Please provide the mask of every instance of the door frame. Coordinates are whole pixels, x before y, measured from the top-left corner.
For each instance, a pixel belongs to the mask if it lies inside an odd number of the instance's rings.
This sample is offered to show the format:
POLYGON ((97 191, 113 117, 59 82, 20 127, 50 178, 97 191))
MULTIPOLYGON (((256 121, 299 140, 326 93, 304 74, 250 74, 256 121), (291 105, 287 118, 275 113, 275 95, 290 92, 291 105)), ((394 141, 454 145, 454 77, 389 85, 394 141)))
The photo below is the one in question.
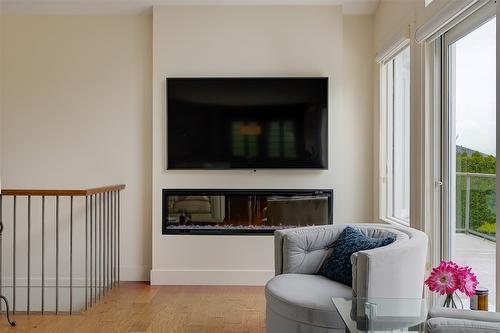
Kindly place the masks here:
MULTIPOLYGON (((464 20, 445 33, 441 38, 441 120, 440 128, 441 130, 441 154, 440 158, 442 183, 441 198, 441 239, 440 254, 441 258, 447 260, 451 259, 452 250, 454 246, 455 223, 450 223, 456 220, 456 159, 455 128, 454 124, 455 120, 455 105, 451 104, 450 96, 450 84, 454 85, 454 80, 451 79, 452 71, 455 65, 454 61, 454 57, 450 57, 450 46, 479 27, 492 19, 496 16, 496 9, 495 2, 492 1, 487 4, 476 11, 464 20)), ((456 89, 453 85, 452 89, 456 89)))

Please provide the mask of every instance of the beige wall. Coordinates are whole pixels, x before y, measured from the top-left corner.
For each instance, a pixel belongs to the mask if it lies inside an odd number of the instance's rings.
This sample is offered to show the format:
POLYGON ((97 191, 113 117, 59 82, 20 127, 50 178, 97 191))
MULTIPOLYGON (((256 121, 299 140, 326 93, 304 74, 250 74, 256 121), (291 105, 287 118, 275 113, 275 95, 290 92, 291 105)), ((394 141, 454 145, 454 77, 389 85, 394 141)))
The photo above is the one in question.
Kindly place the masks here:
POLYGON ((273 273, 273 237, 207 236, 161 236, 161 188, 331 188, 335 190, 334 219, 336 223, 371 221, 373 214, 373 151, 370 146, 373 135, 372 98, 373 16, 343 16, 339 7, 267 6, 156 7, 153 18, 146 16, 46 16, 8 15, 2 17, 2 85, 1 170, 2 182, 5 187, 81 187, 123 182, 127 184, 122 206, 122 278, 129 280, 145 279, 152 264, 153 283, 263 284, 273 273), (255 173, 244 171, 165 171, 165 76, 217 76, 328 76, 330 80, 330 168, 326 171, 259 171, 255 173), (151 260, 151 243, 153 243, 153 264, 151 260))
POLYGON ((184 7, 167 6, 155 8, 153 16, 153 194, 153 259, 152 282, 160 284, 262 284, 273 275, 273 239, 269 236, 242 237, 238 236, 161 236, 161 188, 331 188, 335 189, 334 218, 336 223, 371 221, 372 207, 371 94, 371 64, 373 53, 369 39, 371 20, 368 16, 343 20, 341 8, 332 6, 250 6, 232 6, 184 7), (165 80, 166 76, 326 76, 330 77, 329 158, 329 169, 325 171, 235 171, 166 171, 165 127, 166 123, 165 96, 165 80))
MULTIPOLYGON (((373 163, 374 153, 372 146, 374 116, 373 111, 373 68, 374 56, 373 31, 374 17, 370 16, 344 16, 343 33, 344 84, 343 89, 343 110, 353 114, 352 123, 349 127, 356 128, 344 142, 358 142, 369 143, 356 148, 359 157, 350 157, 357 159, 359 163, 368 163, 358 175, 358 178, 353 181, 353 173, 349 179, 352 183, 354 193, 363 193, 367 191, 373 192, 373 168, 375 167, 373 163)), ((370 201, 364 203, 365 213, 369 221, 377 221, 373 217, 374 207, 379 204, 375 202, 370 194, 365 193, 363 197, 370 201)))
POLYGON ((151 257, 151 205, 151 68, 152 22, 150 16, 29 16, 8 15, 2 18, 2 69, 1 82, 2 86, 1 173, 3 187, 22 187, 77 188, 123 182, 128 186, 122 195, 122 280, 147 280, 151 257))
MULTIPOLYGON (((3 80, 1 79, 3 76, 2 64, 3 50, 3 20, 2 9, 0 5, 0 167, 2 164, 2 137, 1 133, 2 129, 2 125, 3 103, 1 102, 3 99, 3 80)), ((1 171, 0 174, 0 191, 2 187, 1 171)))
POLYGON ((429 6, 425 7, 425 1, 417 0, 381 0, 374 15, 374 40, 375 50, 379 51, 399 33, 406 30, 410 27, 413 36, 414 31, 427 20, 435 14, 447 4, 451 1, 464 1, 462 0, 433 0, 429 6))

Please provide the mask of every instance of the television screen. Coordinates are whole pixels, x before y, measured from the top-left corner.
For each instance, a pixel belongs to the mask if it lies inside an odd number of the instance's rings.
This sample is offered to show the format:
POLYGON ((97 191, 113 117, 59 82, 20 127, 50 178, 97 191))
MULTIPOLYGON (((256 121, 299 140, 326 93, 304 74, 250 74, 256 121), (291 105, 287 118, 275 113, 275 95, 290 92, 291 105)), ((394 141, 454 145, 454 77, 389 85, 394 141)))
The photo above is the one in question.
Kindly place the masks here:
POLYGON ((252 169, 295 168, 326 169, 328 165, 328 78, 167 78, 167 169, 252 169))

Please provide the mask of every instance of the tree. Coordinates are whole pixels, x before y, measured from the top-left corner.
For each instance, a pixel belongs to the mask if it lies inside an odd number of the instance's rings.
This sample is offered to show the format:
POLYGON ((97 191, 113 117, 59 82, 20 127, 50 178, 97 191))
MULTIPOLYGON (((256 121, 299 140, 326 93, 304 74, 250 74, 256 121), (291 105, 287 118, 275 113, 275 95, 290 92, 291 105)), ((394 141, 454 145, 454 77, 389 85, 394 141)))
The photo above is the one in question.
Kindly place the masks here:
MULTIPOLYGON (((478 231, 484 233, 491 234, 495 234, 496 216, 496 183, 495 178, 472 176, 470 178, 470 198, 469 223, 472 230, 478 231)), ((469 157, 466 152, 459 152, 456 156, 456 167, 457 173, 472 173, 495 174, 496 170, 496 160, 495 156, 481 154, 475 150, 469 157)), ((456 184, 457 194, 456 198, 457 229, 463 229, 465 225, 466 201, 466 184, 467 176, 457 174, 457 180, 456 184)))

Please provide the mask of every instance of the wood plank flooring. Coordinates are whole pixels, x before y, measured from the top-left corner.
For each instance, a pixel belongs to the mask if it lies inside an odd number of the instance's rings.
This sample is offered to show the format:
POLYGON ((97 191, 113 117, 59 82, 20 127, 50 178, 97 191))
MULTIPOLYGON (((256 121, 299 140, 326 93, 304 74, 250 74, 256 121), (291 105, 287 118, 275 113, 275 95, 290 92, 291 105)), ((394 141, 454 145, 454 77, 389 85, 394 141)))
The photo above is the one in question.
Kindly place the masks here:
POLYGON ((11 328, 4 318, 0 318, 0 333, 23 332, 48 332, 52 333, 91 332, 195 332, 219 333, 234 332, 242 333, 265 332, 265 301, 263 287, 217 286, 150 286, 145 283, 122 283, 119 287, 112 291, 97 305, 85 312, 71 316, 67 315, 30 315, 16 314, 14 318, 18 324, 15 328, 11 328))

